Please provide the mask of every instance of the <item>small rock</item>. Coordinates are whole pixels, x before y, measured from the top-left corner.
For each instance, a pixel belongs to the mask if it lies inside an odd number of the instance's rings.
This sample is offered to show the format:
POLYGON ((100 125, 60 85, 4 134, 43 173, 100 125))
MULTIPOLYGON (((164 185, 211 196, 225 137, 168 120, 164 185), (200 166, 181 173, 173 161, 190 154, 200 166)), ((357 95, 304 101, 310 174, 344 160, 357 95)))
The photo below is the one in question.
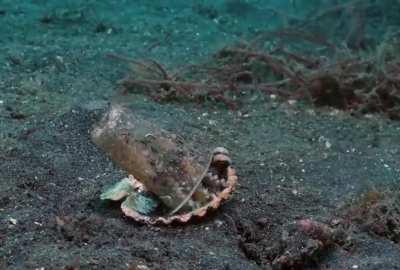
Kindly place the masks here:
POLYGON ((220 220, 216 220, 215 222, 217 226, 217 227, 221 227, 224 223, 224 222, 220 220))
POLYGON ((269 219, 267 218, 260 218, 256 220, 256 224, 260 226, 264 227, 269 224, 269 219))
POLYGON ((136 269, 139 270, 149 270, 151 269, 147 266, 143 264, 140 264, 136 266, 136 269))
POLYGON ((11 217, 8 219, 9 221, 12 225, 16 225, 17 223, 17 219, 11 217))

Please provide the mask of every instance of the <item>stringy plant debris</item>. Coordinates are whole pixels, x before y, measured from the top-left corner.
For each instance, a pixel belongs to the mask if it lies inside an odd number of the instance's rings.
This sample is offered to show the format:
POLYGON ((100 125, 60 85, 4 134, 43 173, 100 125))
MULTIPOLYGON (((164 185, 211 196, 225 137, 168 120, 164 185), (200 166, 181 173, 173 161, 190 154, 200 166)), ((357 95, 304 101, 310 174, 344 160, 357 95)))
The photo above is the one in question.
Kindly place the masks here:
MULTIPOLYGON (((332 5, 324 10, 319 10, 302 18, 292 18, 279 30, 261 32, 249 41, 221 49, 205 64, 178 67, 176 73, 169 70, 163 65, 154 60, 136 60, 111 54, 112 58, 122 60, 128 63, 131 69, 126 78, 121 80, 122 94, 143 90, 154 99, 161 102, 183 102, 187 101, 201 103, 212 101, 222 103, 232 110, 239 108, 244 94, 256 91, 279 97, 283 100, 304 100, 318 107, 327 106, 351 112, 356 115, 375 113, 381 113, 392 119, 400 119, 400 58, 396 52, 400 49, 397 32, 388 30, 384 36, 377 38, 381 43, 371 41, 366 26, 369 20, 379 19, 376 14, 387 14, 385 23, 394 22, 393 10, 400 10, 400 3, 394 3, 387 5, 382 1, 351 1, 345 4, 332 5), (339 22, 329 31, 323 27, 334 23, 339 17, 339 22)), ((383 24, 381 28, 386 29, 383 24)))
POLYGON ((396 243, 400 243, 400 192, 385 192, 373 190, 366 193, 357 200, 354 201, 341 209, 342 213, 341 226, 347 230, 353 230, 355 226, 371 234, 386 238, 396 243))
POLYGON ((112 160, 127 171, 130 176, 122 180, 101 194, 101 200, 123 201, 121 207, 123 212, 137 221, 152 224, 169 224, 173 222, 186 222, 195 217, 202 217, 210 210, 218 208, 222 202, 230 196, 234 189, 237 179, 235 171, 232 167, 228 151, 224 148, 218 147, 208 156, 192 149, 177 136, 159 128, 152 123, 136 115, 131 111, 119 105, 113 105, 92 131, 92 137, 94 142, 109 155, 112 160))
POLYGON ((344 251, 351 252, 356 249, 360 240, 356 235, 361 231, 366 232, 374 236, 384 237, 396 243, 400 243, 400 194, 397 192, 386 192, 375 190, 364 193, 360 198, 353 200, 346 205, 339 209, 337 214, 328 219, 327 222, 320 222, 309 218, 297 220, 294 226, 283 227, 284 233, 280 241, 271 241, 271 238, 267 243, 268 247, 263 246, 264 242, 258 235, 257 227, 252 228, 248 225, 244 226, 239 226, 239 232, 243 236, 241 246, 247 256, 253 257, 253 259, 261 264, 268 264, 272 265, 274 269, 302 269, 308 266, 318 265, 320 258, 334 249, 340 249, 344 251), (254 230, 251 234, 248 230, 254 230))
POLYGON ((265 226, 270 221, 261 219, 254 223, 247 221, 240 221, 237 225, 237 230, 240 235, 240 246, 247 258, 254 260, 259 265, 268 269, 272 267, 274 269, 301 269, 312 266, 316 266, 322 257, 327 254, 336 247, 343 247, 350 242, 344 230, 332 226, 328 224, 310 219, 300 219, 293 223, 276 226, 265 226))

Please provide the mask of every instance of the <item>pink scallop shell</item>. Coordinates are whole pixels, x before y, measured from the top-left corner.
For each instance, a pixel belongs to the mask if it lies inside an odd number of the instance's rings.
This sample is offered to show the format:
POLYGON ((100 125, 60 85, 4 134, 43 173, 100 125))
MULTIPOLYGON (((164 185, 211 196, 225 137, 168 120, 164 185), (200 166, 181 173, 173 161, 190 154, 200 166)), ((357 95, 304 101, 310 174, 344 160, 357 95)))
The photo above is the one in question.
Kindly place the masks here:
POLYGON ((211 201, 205 205, 199 208, 187 213, 182 214, 163 217, 164 216, 156 217, 152 217, 140 214, 140 213, 129 208, 124 207, 122 203, 121 208, 123 212, 126 216, 134 219, 136 221, 142 223, 154 225, 166 225, 174 223, 186 223, 190 221, 195 218, 201 218, 205 216, 208 212, 216 209, 220 206, 222 202, 228 199, 235 189, 236 184, 238 179, 235 169, 230 166, 227 169, 227 185, 221 192, 217 193, 211 201))

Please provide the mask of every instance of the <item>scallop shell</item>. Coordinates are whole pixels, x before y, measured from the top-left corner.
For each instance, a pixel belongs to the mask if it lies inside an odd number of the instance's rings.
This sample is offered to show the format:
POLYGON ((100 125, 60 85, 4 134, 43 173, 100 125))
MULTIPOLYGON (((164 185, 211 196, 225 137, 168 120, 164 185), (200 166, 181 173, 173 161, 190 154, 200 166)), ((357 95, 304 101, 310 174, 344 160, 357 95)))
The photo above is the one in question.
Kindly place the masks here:
POLYGON ((94 128, 92 135, 93 141, 110 156, 112 160, 128 172, 131 176, 126 178, 111 189, 102 195, 102 199, 120 200, 127 197, 121 206, 123 212, 137 221, 150 224, 169 224, 175 222, 186 222, 195 217, 202 217, 210 210, 218 208, 222 201, 226 200, 233 191, 237 180, 236 172, 232 167, 228 151, 222 147, 217 148, 208 156, 192 149, 175 135, 158 128, 154 124, 139 117, 126 108, 114 105, 105 115, 98 125, 94 128), (161 209, 157 214, 150 214, 157 204, 154 200, 145 196, 140 192, 146 192, 154 196, 160 201, 161 209), (145 204, 151 202, 144 210, 138 211, 136 206, 145 204))

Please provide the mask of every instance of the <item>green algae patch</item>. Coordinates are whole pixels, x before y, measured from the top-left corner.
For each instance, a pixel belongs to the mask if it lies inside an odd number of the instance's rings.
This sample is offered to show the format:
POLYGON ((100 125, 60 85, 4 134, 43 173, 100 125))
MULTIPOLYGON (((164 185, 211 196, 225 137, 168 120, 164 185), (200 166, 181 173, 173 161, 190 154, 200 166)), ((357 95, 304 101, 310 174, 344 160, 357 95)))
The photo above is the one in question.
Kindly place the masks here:
POLYGON ((130 182, 129 178, 125 178, 120 181, 120 182, 116 183, 100 195, 101 200, 110 200, 117 201, 121 200, 134 192, 134 189, 130 182))
POLYGON ((116 183, 106 190, 100 196, 101 200, 107 200, 118 201, 123 200, 122 207, 138 212, 145 215, 150 215, 156 210, 159 205, 158 200, 148 192, 141 191, 139 187, 134 185, 136 183, 132 177, 127 177, 116 183))

